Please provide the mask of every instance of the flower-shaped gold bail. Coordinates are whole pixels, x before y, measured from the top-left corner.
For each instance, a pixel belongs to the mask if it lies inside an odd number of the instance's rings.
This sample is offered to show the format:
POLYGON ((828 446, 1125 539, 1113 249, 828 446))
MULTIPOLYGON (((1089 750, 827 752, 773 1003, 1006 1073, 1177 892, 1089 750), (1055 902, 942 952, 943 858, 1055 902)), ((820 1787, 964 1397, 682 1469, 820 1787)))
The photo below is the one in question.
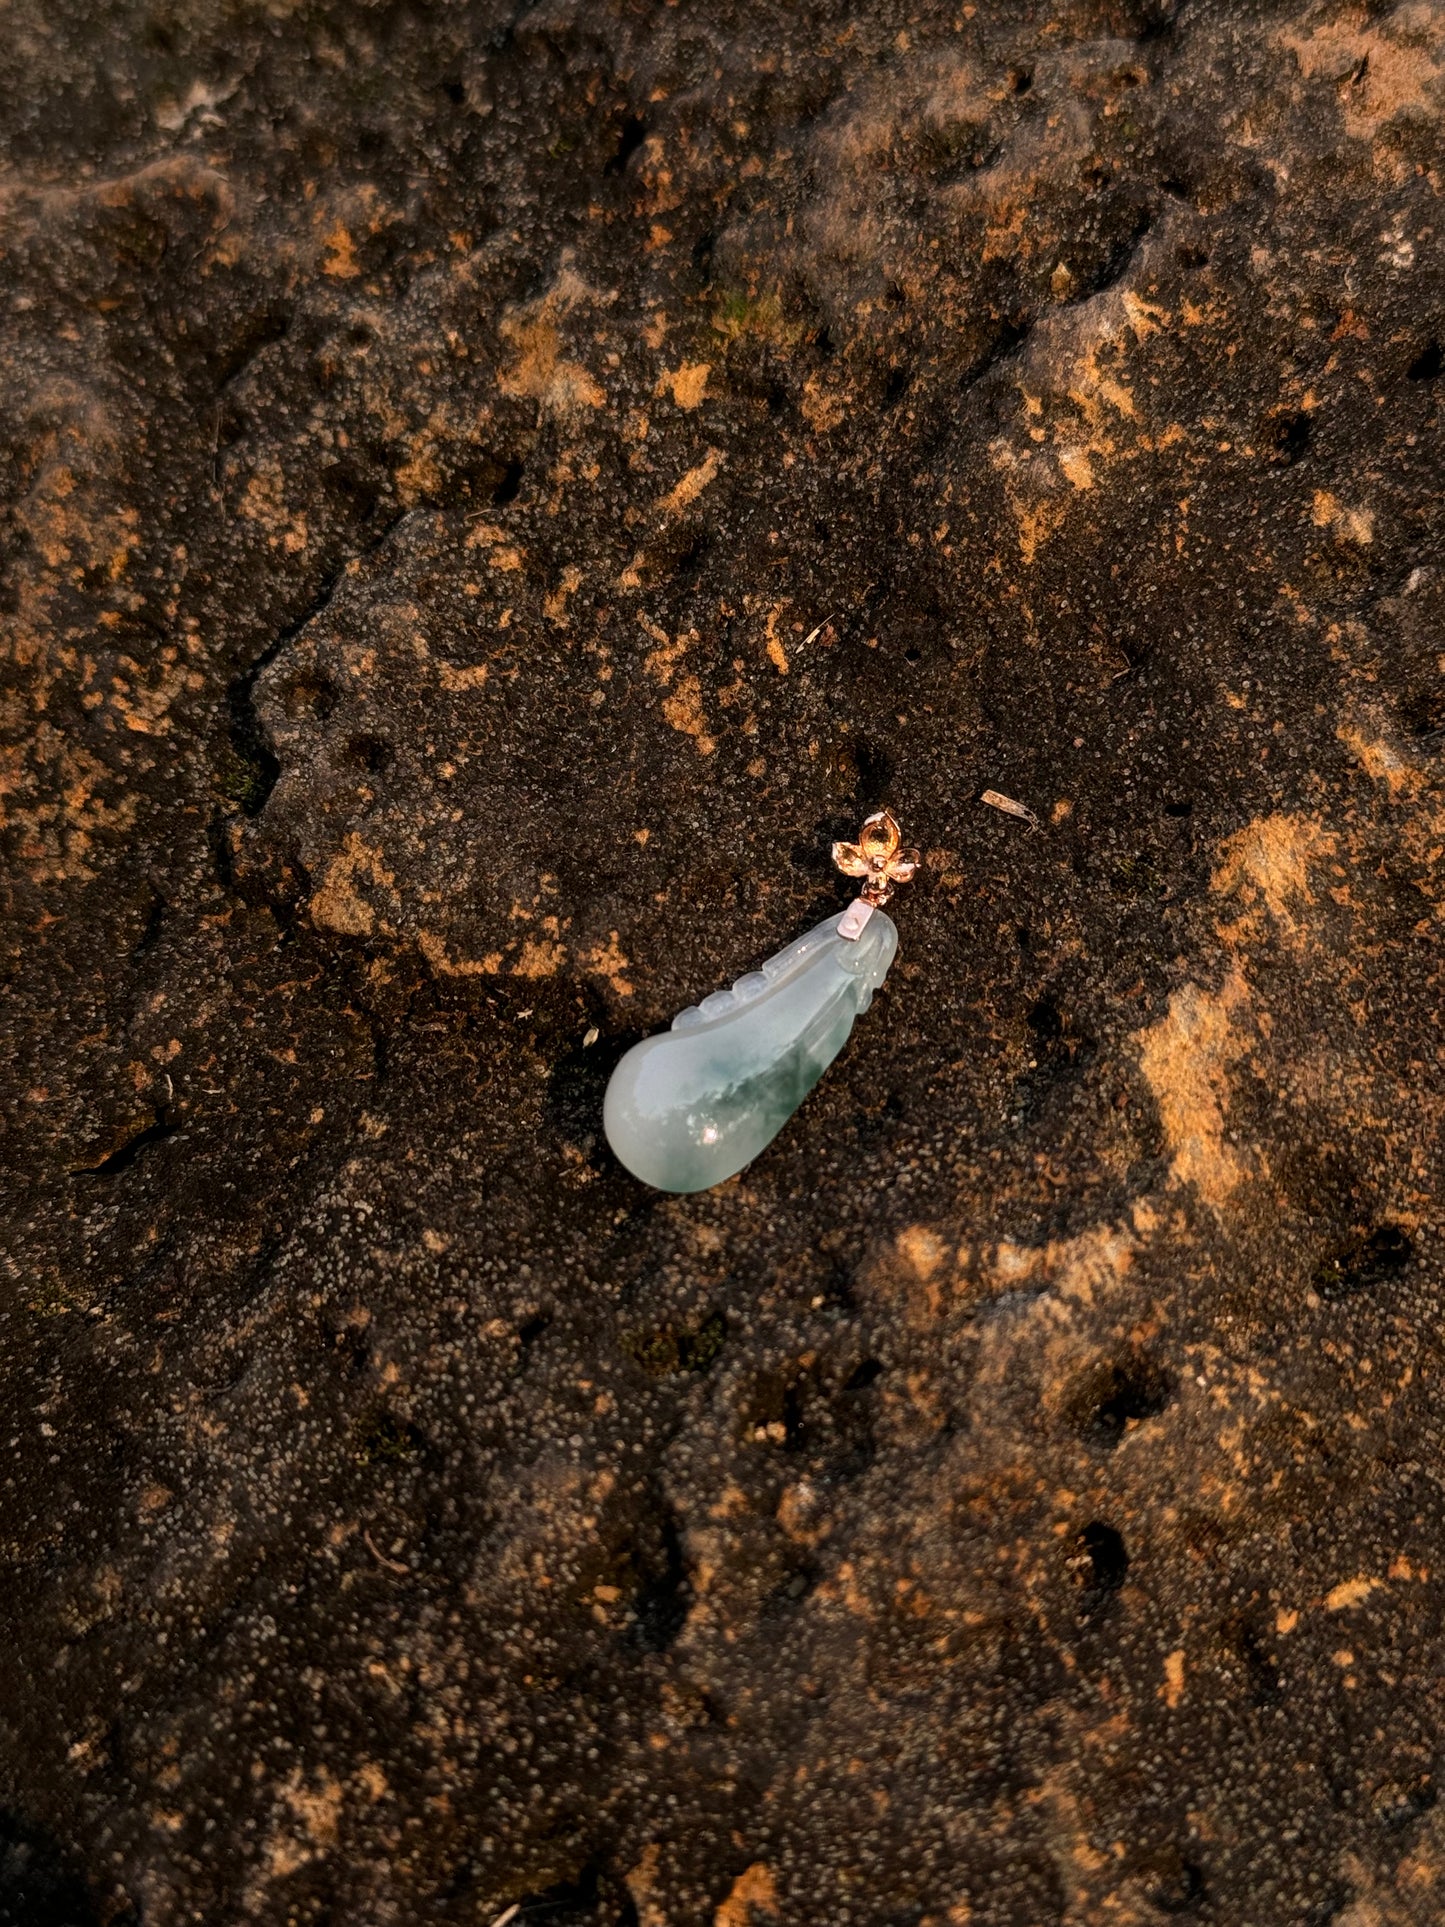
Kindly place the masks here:
POLYGON ((885 808, 865 819, 857 843, 835 842, 832 848, 833 862, 845 875, 866 878, 861 893, 863 899, 876 906, 884 905, 893 894, 894 887, 913 878, 920 866, 921 860, 916 850, 901 848, 901 830, 891 811, 885 808))

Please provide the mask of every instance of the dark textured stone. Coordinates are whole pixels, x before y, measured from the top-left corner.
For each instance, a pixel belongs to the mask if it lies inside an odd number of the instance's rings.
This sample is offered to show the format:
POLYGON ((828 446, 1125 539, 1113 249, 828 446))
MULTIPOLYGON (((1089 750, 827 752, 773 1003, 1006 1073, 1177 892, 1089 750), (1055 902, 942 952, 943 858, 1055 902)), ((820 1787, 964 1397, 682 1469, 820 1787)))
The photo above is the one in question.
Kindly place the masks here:
POLYGON ((28 1923, 478 1923, 503 1915, 600 1927, 1077 1927, 1181 1918, 1230 1927, 1436 1927, 1445 1890, 1441 1010, 1445 585, 1441 527, 1445 22, 1436 6, 1117 0, 481 5, 15 0, 0 53, 0 605, 4 619, 5 1095, 0 1913, 28 1923), (600 1098, 623 1049, 841 903, 826 846, 886 800, 926 852, 887 992, 786 1133, 738 1181, 694 1199, 643 1194, 605 1151, 600 1098), (1036 833, 978 802, 992 786, 1036 811, 1036 833))

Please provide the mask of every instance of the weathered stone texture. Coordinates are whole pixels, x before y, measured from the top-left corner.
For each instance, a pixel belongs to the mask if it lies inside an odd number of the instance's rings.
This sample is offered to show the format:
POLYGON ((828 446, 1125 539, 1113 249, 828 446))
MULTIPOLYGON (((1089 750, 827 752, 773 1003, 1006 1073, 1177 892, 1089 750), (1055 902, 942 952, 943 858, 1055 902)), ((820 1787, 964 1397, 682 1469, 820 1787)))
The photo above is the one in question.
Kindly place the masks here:
POLYGON ((1436 1927, 1445 1913, 1445 1298, 1441 996, 1445 930, 1444 15, 1438 6, 1238 1, 549 0, 515 6, 302 0, 14 0, 0 47, 0 371, 5 1099, 0 1917, 37 1926, 489 1927, 503 1913, 582 1927, 1147 1927, 1436 1927), (827 846, 885 800, 926 852, 888 989, 792 1126, 741 1179, 695 1199, 645 1195, 606 1153, 600 1099, 622 1050, 840 904, 827 846), (991 785, 1037 811, 1037 832, 978 803, 991 785))

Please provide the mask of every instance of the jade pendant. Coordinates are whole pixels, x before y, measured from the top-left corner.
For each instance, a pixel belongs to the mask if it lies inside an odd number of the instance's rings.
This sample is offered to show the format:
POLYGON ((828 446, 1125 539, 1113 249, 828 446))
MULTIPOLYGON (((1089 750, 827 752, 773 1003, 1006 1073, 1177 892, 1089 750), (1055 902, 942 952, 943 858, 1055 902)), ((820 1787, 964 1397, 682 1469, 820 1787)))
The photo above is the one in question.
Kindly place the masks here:
POLYGON ((603 1128, 614 1153, 632 1174, 658 1190, 684 1194, 711 1188, 737 1173, 764 1150, 832 1063, 886 975, 898 948, 897 928, 878 905, 918 868, 915 854, 900 851, 897 825, 886 811, 866 822, 858 844, 833 846, 840 869, 869 878, 859 901, 817 925, 730 987, 679 1013, 669 1030, 635 1045, 616 1066, 605 1095, 603 1128))

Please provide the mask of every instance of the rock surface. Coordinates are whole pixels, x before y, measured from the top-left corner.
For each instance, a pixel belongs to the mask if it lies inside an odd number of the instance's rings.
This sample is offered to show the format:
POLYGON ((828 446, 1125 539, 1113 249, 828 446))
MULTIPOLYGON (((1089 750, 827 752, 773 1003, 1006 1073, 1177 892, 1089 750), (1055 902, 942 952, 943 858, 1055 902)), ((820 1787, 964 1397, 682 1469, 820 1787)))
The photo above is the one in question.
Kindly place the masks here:
POLYGON ((1441 524, 1445 15, 1429 2, 752 0, 416 5, 348 0, 13 0, 0 53, 6 1106, 0 1917, 41 1927, 546 1922, 603 1927, 1083 1927, 1180 1919, 1229 1927, 1435 1927, 1445 1906, 1445 1386, 1441 990, 1445 913, 1445 563, 1441 524), (601 1094, 621 1051, 842 903, 827 846, 885 800, 925 851, 887 992, 789 1129, 743 1177, 696 1199, 645 1194, 605 1151, 601 1094), (1028 803, 1037 832, 979 804, 987 786, 1028 803))

